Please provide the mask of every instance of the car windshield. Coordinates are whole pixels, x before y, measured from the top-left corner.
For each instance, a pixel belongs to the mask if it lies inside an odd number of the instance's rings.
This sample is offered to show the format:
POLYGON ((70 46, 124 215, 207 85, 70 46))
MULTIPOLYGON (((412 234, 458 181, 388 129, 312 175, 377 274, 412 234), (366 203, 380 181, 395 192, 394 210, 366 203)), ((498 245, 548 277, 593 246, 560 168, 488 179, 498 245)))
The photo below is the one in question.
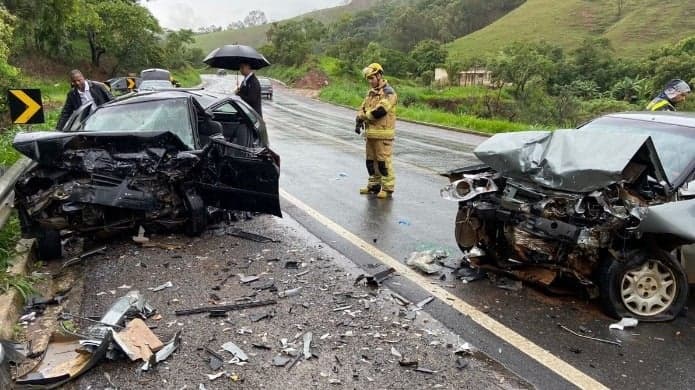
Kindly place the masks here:
POLYGON ((695 142, 695 128, 651 121, 613 117, 601 117, 581 127, 585 131, 606 131, 649 135, 652 139, 669 181, 672 183, 683 174, 695 158, 693 150, 693 142, 695 142))
POLYGON ((144 80, 146 81, 142 81, 139 87, 140 90, 150 90, 165 89, 172 88, 172 83, 166 80, 144 80))
POLYGON ((133 131, 170 131, 178 137, 187 145, 194 149, 194 142, 187 102, 183 99, 165 99, 101 107, 85 120, 81 130, 87 132, 110 132, 133 131))

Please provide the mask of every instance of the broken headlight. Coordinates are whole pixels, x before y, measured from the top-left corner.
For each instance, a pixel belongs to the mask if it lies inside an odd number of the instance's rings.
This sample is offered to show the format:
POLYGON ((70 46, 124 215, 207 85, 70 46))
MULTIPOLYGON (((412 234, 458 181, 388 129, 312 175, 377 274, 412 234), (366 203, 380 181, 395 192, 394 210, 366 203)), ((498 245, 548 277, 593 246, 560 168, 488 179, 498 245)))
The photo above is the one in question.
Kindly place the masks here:
POLYGON ((489 173, 484 173, 477 175, 464 175, 463 179, 458 180, 451 183, 440 190, 441 197, 447 200, 456 201, 466 201, 472 199, 481 194, 498 191, 498 187, 489 173))

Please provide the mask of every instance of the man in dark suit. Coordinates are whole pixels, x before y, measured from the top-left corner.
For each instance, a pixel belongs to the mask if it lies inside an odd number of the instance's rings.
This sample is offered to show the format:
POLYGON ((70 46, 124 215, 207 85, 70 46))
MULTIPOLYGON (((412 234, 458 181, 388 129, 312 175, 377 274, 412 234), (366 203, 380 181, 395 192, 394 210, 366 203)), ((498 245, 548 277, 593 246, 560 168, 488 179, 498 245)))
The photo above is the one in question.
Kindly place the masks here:
POLYGON ((242 82, 236 93, 260 115, 262 116, 261 101, 261 89, 260 84, 250 65, 242 63, 240 66, 240 72, 244 77, 242 82))
POLYGON ((69 91, 57 125, 57 129, 61 130, 70 117, 72 113, 85 103, 93 102, 97 107, 114 99, 107 86, 102 83, 85 79, 80 70, 72 70, 70 73, 71 90, 69 91))

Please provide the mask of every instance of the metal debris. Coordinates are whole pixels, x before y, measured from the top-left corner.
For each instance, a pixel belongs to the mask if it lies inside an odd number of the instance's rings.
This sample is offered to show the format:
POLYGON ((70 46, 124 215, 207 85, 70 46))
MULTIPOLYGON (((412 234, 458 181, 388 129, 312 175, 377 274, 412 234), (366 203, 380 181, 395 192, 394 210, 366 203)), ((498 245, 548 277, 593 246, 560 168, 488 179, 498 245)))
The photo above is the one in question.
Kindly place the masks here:
POLYGON ((429 374, 434 374, 437 372, 432 370, 425 368, 418 367, 414 369, 414 371, 429 374))
POLYGON ((311 270, 307 270, 296 274, 295 277, 300 277, 305 275, 309 273, 310 271, 311 270))
POLYGON ((206 374, 209 380, 213 381, 221 377, 222 376, 227 374, 227 371, 223 371, 215 374, 206 374))
POLYGON ((622 345, 620 342, 609 340, 592 337, 580 334, 564 326, 565 325, 558 324, 559 327, 564 330, 578 337, 584 338, 604 343, 615 345, 621 347, 622 345))
POLYGON ((303 337, 303 353, 305 360, 307 360, 311 358, 312 354, 310 349, 313 336, 312 332, 306 332, 303 337))
POLYGON ((381 283, 386 279, 392 276, 392 274, 396 271, 393 267, 383 270, 372 275, 368 275, 362 274, 357 277, 353 284, 353 285, 357 285, 361 280, 366 280, 366 284, 370 287, 375 289, 380 287, 381 283))
POLYGON ((63 269, 79 263, 86 258, 95 254, 104 252, 108 248, 105 246, 97 248, 84 252, 78 256, 65 261, 60 268, 63 269))
POLYGON ((283 291, 278 292, 278 296, 282 298, 294 296, 300 294, 302 287, 298 287, 298 288, 291 289, 283 291))
POLYGON ((227 342, 221 346, 221 348, 230 353, 236 358, 240 360, 241 361, 247 361, 248 357, 237 345, 232 342, 227 342))
POLYGON ((410 302, 410 301, 396 293, 391 293, 391 295, 398 304, 402 306, 407 306, 413 303, 410 302))
POLYGON ((422 308, 426 305, 434 300, 434 297, 430 296, 421 301, 416 304, 417 307, 421 309, 422 308))
POLYGON ((170 281, 167 282, 161 285, 155 287, 151 287, 147 289, 154 292, 156 292, 169 288, 173 287, 173 283, 170 281))
POLYGON ((345 305, 347 306, 338 307, 333 309, 334 312, 347 310, 352 308, 352 305, 345 305))
POLYGON ((243 284, 247 284, 255 281, 260 279, 259 277, 255 275, 245 276, 240 274, 240 283, 243 284))
POLYGON ((261 243, 281 242, 280 241, 271 239, 271 238, 263 236, 257 234, 244 231, 238 228, 231 227, 225 232, 229 235, 249 240, 261 243))
POLYGON ((465 343, 459 346, 454 352, 454 354, 459 355, 463 355, 472 354, 473 352, 473 347, 467 342, 465 342, 465 343))
POLYGON ((203 313, 209 312, 214 310, 221 311, 232 311, 264 306, 276 304, 277 302, 274 300, 266 300, 262 301, 256 301, 246 302, 228 305, 223 305, 209 306, 190 309, 176 310, 175 312, 176 316, 203 313))
POLYGON ((623 330, 626 328, 630 328, 635 327, 637 326, 639 322, 637 319, 633 318, 623 318, 617 323, 616 323, 609 325, 609 329, 614 329, 623 330))
POLYGON ((400 360, 403 358, 400 352, 397 350, 392 346, 390 351, 392 355, 396 357, 400 360))
POLYGON ((277 355, 273 358, 271 363, 275 366, 279 367, 283 367, 287 365, 292 359, 289 357, 282 355, 277 355))
POLYGON ((10 371, 9 363, 18 364, 25 359, 24 355, 19 352, 15 344, 9 341, 4 340, 0 340, 0 388, 5 389, 10 389, 12 378, 10 371))
POLYGON ((439 273, 442 269, 442 267, 434 261, 448 257, 448 254, 442 250, 426 250, 428 251, 416 252, 412 252, 406 262, 406 264, 421 271, 422 273, 431 274, 439 273))
MULTIPOLYGON (((178 331, 171 340, 168 341, 155 355, 154 360, 154 364, 159 363, 169 358, 178 348, 181 343, 181 331, 178 331)), ((151 366, 152 361, 147 361, 141 368, 142 371, 147 371, 151 366)))

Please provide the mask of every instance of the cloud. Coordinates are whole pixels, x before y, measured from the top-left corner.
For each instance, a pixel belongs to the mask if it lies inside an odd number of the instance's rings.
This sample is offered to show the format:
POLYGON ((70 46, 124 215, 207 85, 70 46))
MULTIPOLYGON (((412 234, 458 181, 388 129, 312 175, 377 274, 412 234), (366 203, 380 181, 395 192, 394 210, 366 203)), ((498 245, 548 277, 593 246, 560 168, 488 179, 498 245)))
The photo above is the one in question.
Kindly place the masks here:
POLYGON ((197 0, 193 1, 173 0, 152 0, 142 3, 159 21, 163 27, 173 29, 189 28, 195 30, 200 27, 213 25, 225 27, 235 21, 242 20, 250 11, 255 9, 263 11, 270 21, 282 20, 318 9, 333 7, 345 3, 345 0, 257 0, 245 2, 214 0, 197 0))

